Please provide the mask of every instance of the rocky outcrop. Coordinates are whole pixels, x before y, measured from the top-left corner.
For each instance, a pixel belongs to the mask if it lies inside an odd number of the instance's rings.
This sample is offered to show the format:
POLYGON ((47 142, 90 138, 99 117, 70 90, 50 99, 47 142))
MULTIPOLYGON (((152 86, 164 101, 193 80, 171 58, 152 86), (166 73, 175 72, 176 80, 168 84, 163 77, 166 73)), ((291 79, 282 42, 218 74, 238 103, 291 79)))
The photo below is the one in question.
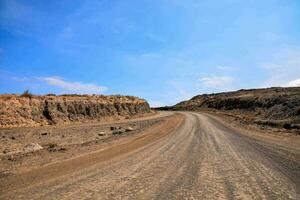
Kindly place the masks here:
POLYGON ((229 92, 213 94, 205 94, 196 96, 187 101, 181 102, 172 107, 161 108, 167 110, 200 110, 221 111, 230 114, 235 115, 259 124, 288 128, 300 128, 300 87, 295 87, 293 88, 271 88, 263 89, 241 90, 234 92, 229 92))
POLYGON ((145 100, 130 96, 121 96, 85 95, 67 95, 57 96, 53 95, 45 96, 28 96, 24 97, 17 95, 0 95, 0 127, 9 127, 32 126, 51 124, 64 124, 74 122, 97 121, 127 118, 139 114, 150 112, 150 108, 148 104, 145 100))

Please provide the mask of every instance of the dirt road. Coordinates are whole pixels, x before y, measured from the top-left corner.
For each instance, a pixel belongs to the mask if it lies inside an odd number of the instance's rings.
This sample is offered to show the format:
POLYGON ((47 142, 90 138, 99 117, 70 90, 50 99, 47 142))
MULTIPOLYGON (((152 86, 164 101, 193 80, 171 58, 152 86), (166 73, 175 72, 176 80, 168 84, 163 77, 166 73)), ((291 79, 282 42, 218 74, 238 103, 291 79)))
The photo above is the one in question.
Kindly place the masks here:
POLYGON ((102 151, 94 152, 69 160, 34 169, 26 173, 0 179, 0 199, 146 199, 300 199, 300 153, 298 148, 293 146, 282 146, 259 140, 233 130, 216 119, 206 114, 190 113, 181 113, 168 118, 165 122, 153 127, 137 137, 120 144, 116 144, 102 151))

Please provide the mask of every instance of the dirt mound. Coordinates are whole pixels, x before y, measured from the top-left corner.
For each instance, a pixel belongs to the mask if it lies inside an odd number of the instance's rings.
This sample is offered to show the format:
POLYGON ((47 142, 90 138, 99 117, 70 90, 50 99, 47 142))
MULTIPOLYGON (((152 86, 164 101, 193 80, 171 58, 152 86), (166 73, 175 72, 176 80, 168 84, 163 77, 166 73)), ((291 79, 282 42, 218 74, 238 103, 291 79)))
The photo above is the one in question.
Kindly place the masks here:
POLYGON ((235 92, 231 92, 212 94, 205 94, 196 96, 187 101, 181 102, 172 107, 164 109, 181 110, 200 110, 223 111, 229 114, 235 115, 248 121, 254 122, 258 124, 290 129, 294 128, 299 129, 300 127, 300 87, 296 87, 292 88, 272 88, 262 89, 240 90, 235 92))
POLYGON ((122 96, 118 95, 114 96, 92 95, 65 95, 57 96, 53 95, 41 96, 35 96, 5 95, 0 95, 0 127, 9 127, 34 126, 52 124, 66 124, 72 122, 81 122, 94 120, 98 121, 103 120, 128 118, 135 115, 150 112, 150 108, 148 103, 145 100, 130 96, 122 96))

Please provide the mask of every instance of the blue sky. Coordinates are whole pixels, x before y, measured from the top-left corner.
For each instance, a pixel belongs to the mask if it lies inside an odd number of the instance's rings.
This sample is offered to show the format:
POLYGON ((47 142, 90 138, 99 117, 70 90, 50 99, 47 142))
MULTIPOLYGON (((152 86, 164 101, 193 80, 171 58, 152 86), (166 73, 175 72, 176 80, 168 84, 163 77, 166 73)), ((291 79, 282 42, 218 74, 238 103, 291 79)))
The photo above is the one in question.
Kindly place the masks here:
POLYGON ((156 0, 55 0, 51 1, 35 0, 0 0, 0 93, 21 93, 27 89, 36 94, 57 93, 125 94, 138 96, 148 100, 152 106, 171 105, 179 101, 188 99, 197 94, 234 90, 244 88, 254 88, 276 86, 300 86, 300 0, 156 0))

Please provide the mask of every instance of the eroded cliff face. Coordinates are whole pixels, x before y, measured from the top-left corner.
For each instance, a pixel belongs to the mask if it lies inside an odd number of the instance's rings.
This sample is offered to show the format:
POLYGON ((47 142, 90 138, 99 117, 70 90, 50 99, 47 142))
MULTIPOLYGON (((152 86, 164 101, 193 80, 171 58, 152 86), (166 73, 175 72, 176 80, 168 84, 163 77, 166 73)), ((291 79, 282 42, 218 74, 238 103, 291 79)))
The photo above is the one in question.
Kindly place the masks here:
POLYGON ((247 121, 252 121, 258 124, 266 125, 275 127, 279 127, 300 129, 300 87, 296 87, 292 88, 269 88, 263 89, 241 90, 234 92, 228 92, 213 94, 198 95, 187 101, 181 102, 172 107, 161 108, 167 110, 192 110, 196 111, 199 110, 220 111, 240 117, 247 121))
POLYGON ((53 124, 66 124, 74 122, 81 122, 102 121, 129 118, 133 116, 150 112, 150 108, 148 103, 145 100, 130 96, 111 96, 95 95, 91 96, 83 95, 44 96, 22 97, 18 95, 0 95, 0 127, 20 127, 35 126, 53 124))

